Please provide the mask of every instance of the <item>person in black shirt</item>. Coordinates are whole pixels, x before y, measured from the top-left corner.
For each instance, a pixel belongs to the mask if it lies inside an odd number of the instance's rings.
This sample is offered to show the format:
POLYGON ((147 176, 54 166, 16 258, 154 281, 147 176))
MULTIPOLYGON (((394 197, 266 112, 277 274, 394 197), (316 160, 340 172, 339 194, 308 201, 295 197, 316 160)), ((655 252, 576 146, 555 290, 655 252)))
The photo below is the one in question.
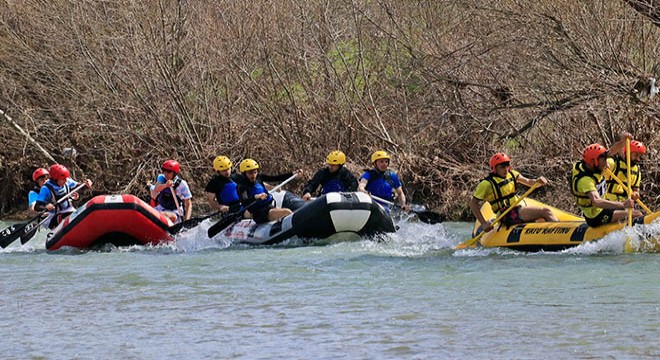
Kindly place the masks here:
MULTIPOLYGON (((233 179, 237 184, 237 192, 245 209, 245 218, 251 218, 257 223, 261 223, 278 220, 292 213, 291 209, 285 208, 277 208, 273 206, 273 197, 268 191, 271 187, 263 182, 266 181, 283 181, 291 177, 293 173, 284 174, 273 176, 259 173, 259 165, 254 159, 244 159, 239 166, 240 173, 233 179)), ((301 174, 303 170, 297 170, 296 173, 301 174)))
POLYGON ((354 175, 347 169, 343 166, 346 161, 346 157, 344 153, 338 150, 329 153, 326 159, 327 166, 317 171, 313 178, 310 179, 303 190, 303 199, 307 201, 311 199, 312 193, 316 192, 319 186, 321 186, 321 195, 331 192, 352 192, 357 190, 357 181, 354 175))
POLYGON ((209 204, 213 208, 225 213, 229 212, 233 213, 241 210, 241 203, 237 191, 237 184, 231 178, 232 162, 227 156, 217 156, 213 162, 213 166, 216 173, 210 180, 206 186, 205 190, 209 204))

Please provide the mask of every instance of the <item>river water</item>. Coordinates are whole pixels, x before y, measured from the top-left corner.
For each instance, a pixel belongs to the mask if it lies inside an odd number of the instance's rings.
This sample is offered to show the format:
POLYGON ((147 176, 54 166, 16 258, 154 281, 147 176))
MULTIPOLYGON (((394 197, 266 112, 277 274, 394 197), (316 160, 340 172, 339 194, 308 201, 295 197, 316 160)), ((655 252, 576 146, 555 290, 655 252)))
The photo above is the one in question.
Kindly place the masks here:
POLYGON ((446 223, 432 226, 415 223, 402 223, 400 232, 379 243, 367 240, 323 246, 241 248, 205 238, 206 222, 197 229, 181 235, 174 245, 89 252, 73 251, 46 253, 43 233, 22 247, 18 242, 0 252, 0 274, 2 278, 0 355, 1 359, 166 359, 515 359, 660 359, 660 257, 656 254, 623 254, 624 234, 614 234, 603 241, 558 253, 527 254, 496 249, 453 251, 452 247, 469 237, 470 223, 446 223))

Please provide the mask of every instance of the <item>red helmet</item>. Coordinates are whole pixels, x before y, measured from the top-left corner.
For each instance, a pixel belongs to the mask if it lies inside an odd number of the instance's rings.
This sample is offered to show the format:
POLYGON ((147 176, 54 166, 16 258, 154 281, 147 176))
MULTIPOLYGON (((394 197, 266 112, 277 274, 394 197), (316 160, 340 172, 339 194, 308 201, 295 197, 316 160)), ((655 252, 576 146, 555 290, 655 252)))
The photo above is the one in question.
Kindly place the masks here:
POLYGON ((164 170, 171 171, 177 174, 180 172, 180 164, 175 160, 166 160, 162 165, 161 169, 164 170))
POLYGON ((55 164, 50 167, 48 172, 51 179, 58 180, 64 180, 70 177, 70 173, 68 169, 63 165, 59 164, 55 164))
MULTIPOLYGON (((631 155, 633 153, 646 154, 646 148, 645 146, 642 142, 634 140, 630 142, 631 155)), ((624 158, 626 155, 626 147, 624 147, 623 152, 624 158)))
POLYGON ((591 166, 596 167, 598 164, 598 158, 602 156, 607 154, 608 150, 603 146, 599 144, 591 144, 584 149, 583 154, 583 158, 584 162, 591 166))
POLYGON ((489 163, 491 171, 495 172, 495 169, 498 164, 507 163, 505 162, 510 162, 510 158, 509 156, 505 154, 500 152, 495 154, 490 158, 489 163))
POLYGON ((32 177, 33 181, 35 182, 41 177, 45 175, 49 175, 49 173, 47 169, 43 168, 38 168, 33 172, 32 177))

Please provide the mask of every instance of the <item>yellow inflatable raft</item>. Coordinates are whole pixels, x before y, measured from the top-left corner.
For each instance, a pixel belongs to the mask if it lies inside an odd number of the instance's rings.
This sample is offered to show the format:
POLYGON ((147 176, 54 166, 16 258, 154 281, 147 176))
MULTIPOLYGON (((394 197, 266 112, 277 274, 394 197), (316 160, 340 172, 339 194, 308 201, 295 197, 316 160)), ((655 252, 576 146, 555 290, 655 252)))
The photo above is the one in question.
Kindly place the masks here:
MULTIPOLYGON (((540 222, 520 224, 511 227, 496 225, 496 229, 483 235, 479 241, 480 245, 484 247, 503 247, 523 251, 557 251, 576 246, 584 242, 597 240, 614 231, 623 229, 626 224, 622 223, 608 224, 594 228, 587 225, 584 218, 547 205, 532 199, 523 200, 522 205, 542 206, 549 207, 560 221, 556 222, 540 222)), ((649 252, 660 252, 660 242, 656 239, 639 240, 635 239, 629 239, 626 244, 626 252, 644 251, 649 252)), ((485 203, 480 210, 486 219, 495 219, 494 215, 489 204, 485 203)), ((660 212, 655 212, 643 218, 643 224, 649 224, 660 216, 660 212)), ((480 223, 476 222, 473 229, 473 236, 475 236, 480 223)))

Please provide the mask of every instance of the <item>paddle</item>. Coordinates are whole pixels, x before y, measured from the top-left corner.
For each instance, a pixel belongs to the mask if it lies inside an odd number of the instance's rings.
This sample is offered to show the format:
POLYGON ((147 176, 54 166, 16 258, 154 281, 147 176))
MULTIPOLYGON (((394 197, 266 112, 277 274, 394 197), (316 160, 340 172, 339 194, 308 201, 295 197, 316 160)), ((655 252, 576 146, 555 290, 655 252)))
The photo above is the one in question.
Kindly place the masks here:
MULTIPOLYGON (((435 224, 443 222, 445 220, 444 216, 436 212, 411 208, 410 211, 416 214, 419 219, 423 222, 429 224, 435 224)), ((400 205, 373 195, 369 195, 374 199, 380 202, 402 209, 402 206, 400 205)))
MULTIPOLYGON (((492 224, 494 224, 500 221, 507 214, 517 206, 520 202, 534 191, 540 185, 536 183, 532 187, 520 197, 495 219, 492 224)), ((477 235, 477 236, 462 243, 457 245, 455 249, 457 250, 464 249, 470 247, 475 247, 480 238, 487 232, 483 231, 477 235)))
POLYGON ((168 230, 171 234, 175 234, 179 232, 184 229, 189 229, 196 226, 203 221, 216 215, 221 214, 221 211, 217 211, 215 212, 204 216, 192 218, 171 226, 168 230))
POLYGON ((171 188, 170 186, 170 191, 171 191, 174 203, 176 208, 176 212, 178 216, 182 216, 181 209, 180 209, 177 197, 177 195, 173 186, 171 188))
MULTIPOLYGON (((631 184, 631 163, 630 142, 630 138, 626 138, 626 153, 627 175, 627 180, 628 184, 631 184)), ((633 218, 632 213, 633 209, 629 207, 628 212, 628 226, 632 228, 632 224, 633 218)), ((632 192, 631 187, 626 187, 628 198, 630 199, 632 195, 632 192)))
MULTIPOLYGON (((606 168, 606 170, 607 174, 611 176, 624 190, 628 190, 629 189, 626 184, 625 184, 608 168, 606 168)), ((640 199, 636 199, 637 204, 641 207, 642 207, 644 211, 648 214, 652 213, 653 211, 643 203, 640 199)))
POLYGON ((38 230, 45 222, 50 220, 50 218, 46 217, 38 223, 33 223, 29 225, 29 226, 25 228, 23 235, 20 236, 21 244, 22 245, 23 245, 33 238, 35 234, 36 234, 38 230))
MULTIPOLYGON (((45 214, 50 210, 44 210, 33 218, 24 223, 18 224, 14 224, 0 232, 0 247, 4 248, 20 237, 25 235, 28 241, 34 234, 28 238, 27 235, 31 232, 36 232, 39 226, 35 226, 28 228, 28 225, 41 218, 45 214)), ((83 183, 58 200, 55 205, 59 204, 70 197, 75 193, 79 191, 83 187, 87 184, 83 183)))
MULTIPOLYGON (((243 216, 244 211, 248 210, 258 203, 258 201, 254 201, 254 202, 247 206, 246 208, 236 212, 228 214, 216 223, 209 228, 207 233, 210 239, 219 233, 231 225, 241 220, 243 216)), ((299 175, 296 173, 269 191, 269 192, 273 192, 278 190, 291 181, 295 179, 299 175)))

